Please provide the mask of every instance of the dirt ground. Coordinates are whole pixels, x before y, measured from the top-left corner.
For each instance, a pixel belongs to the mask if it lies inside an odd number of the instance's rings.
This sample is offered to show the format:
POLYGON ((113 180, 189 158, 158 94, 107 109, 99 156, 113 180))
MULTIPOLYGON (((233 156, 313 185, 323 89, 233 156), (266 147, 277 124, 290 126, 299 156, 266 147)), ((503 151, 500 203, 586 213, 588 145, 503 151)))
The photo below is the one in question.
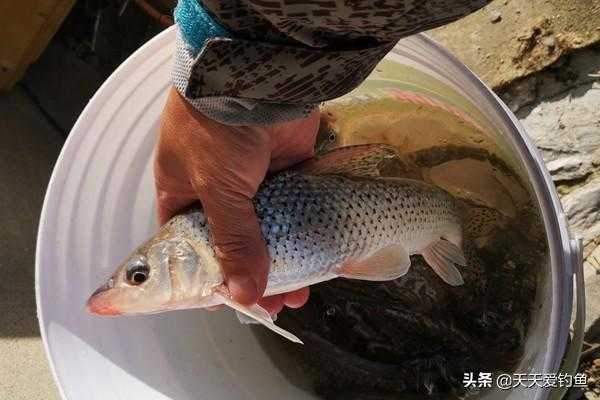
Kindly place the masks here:
POLYGON ((481 10, 452 24, 430 31, 430 35, 450 50, 488 84, 495 89, 508 85, 515 80, 541 70, 557 61, 561 56, 574 50, 586 47, 600 40, 600 0, 495 0, 481 10))

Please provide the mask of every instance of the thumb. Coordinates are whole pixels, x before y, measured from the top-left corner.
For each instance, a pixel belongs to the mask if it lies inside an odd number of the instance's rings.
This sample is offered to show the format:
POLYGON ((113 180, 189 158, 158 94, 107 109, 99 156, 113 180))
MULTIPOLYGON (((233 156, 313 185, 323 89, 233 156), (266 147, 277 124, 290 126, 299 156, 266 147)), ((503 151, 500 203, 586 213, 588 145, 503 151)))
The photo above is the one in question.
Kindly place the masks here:
POLYGON ((214 188, 210 191, 201 190, 200 197, 210 227, 216 254, 224 274, 226 284, 234 300, 243 304, 254 304, 261 298, 266 287, 269 267, 270 262, 266 245, 262 236, 260 227, 251 199, 239 193, 224 193, 214 188))

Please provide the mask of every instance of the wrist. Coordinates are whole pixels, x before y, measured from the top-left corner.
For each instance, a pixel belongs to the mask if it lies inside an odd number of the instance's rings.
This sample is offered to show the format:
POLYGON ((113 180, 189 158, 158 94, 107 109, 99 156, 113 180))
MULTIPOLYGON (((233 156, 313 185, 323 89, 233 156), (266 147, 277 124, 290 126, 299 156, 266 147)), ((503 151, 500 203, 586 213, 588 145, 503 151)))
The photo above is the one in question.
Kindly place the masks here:
POLYGON ((177 6, 174 11, 174 18, 182 38, 186 44, 189 50, 191 55, 195 57, 201 49, 207 39, 218 37, 233 37, 234 35, 225 27, 218 22, 201 4, 198 0, 179 0, 177 6))
POLYGON ((192 69, 195 62, 195 50, 183 37, 183 32, 179 28, 172 72, 172 81, 174 86, 179 93, 193 108, 207 117, 222 124, 235 126, 252 125, 266 125, 288 121, 308 116, 316 107, 315 103, 299 104, 276 103, 252 99, 243 99, 222 95, 192 98, 186 94, 192 69))

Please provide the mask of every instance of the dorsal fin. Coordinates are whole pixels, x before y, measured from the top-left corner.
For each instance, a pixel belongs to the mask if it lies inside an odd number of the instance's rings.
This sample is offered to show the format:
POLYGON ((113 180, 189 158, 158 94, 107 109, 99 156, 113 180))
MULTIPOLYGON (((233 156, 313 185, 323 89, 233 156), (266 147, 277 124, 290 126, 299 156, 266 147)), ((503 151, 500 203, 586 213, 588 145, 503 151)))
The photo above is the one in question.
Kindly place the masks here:
POLYGON ((306 161, 297 166, 298 171, 311 175, 341 175, 353 177, 380 177, 380 166, 383 161, 396 159, 400 162, 400 156, 393 146, 385 144, 378 144, 369 144, 348 146, 338 148, 306 161))

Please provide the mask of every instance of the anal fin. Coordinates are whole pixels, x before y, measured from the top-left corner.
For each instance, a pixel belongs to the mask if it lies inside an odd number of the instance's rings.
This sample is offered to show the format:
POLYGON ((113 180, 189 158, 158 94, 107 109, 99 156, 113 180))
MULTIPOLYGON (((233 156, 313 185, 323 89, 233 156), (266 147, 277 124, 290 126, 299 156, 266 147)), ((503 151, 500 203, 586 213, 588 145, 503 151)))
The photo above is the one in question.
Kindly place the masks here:
POLYGON ((461 274, 453 264, 464 266, 468 265, 461 249, 459 247, 452 243, 443 239, 441 239, 425 249, 421 253, 425 260, 438 275, 447 283, 453 286, 461 286, 464 282, 461 274))
MULTIPOLYGON (((246 306, 236 302, 229 298, 228 296, 220 294, 214 294, 220 297, 224 304, 232 308, 238 312, 238 318, 241 322, 240 313, 247 317, 268 328, 274 332, 288 339, 293 342, 303 344, 303 342, 297 337, 291 333, 275 325, 273 319, 266 310, 257 304, 246 306)), ((246 323, 248 323, 245 317, 246 323)))
POLYGON ((397 244, 391 245, 379 250, 363 259, 349 261, 342 266, 339 275, 346 278, 373 281, 384 281, 396 279, 404 275, 408 272, 410 265, 411 265, 409 255, 402 245, 397 244))

